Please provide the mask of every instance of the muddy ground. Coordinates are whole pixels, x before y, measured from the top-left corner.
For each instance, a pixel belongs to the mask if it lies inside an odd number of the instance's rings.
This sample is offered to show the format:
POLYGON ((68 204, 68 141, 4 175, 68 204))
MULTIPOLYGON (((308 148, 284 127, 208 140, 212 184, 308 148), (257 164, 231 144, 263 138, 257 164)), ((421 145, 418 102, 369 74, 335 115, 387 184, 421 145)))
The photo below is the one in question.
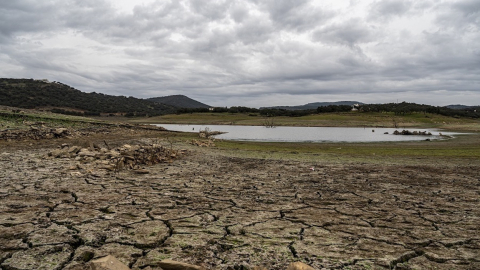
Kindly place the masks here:
POLYGON ((46 157, 55 143, 37 143, 28 148, 12 144, 0 147, 0 269, 83 269, 92 258, 110 254, 134 269, 157 269, 155 263, 166 258, 217 269, 243 269, 261 265, 271 269, 283 269, 292 261, 302 261, 318 269, 480 269, 480 164, 471 163, 467 166, 423 165, 334 164, 327 161, 311 163, 230 157, 191 146, 185 155, 175 161, 144 168, 150 173, 138 175, 130 171, 115 172, 103 170, 72 158, 58 158, 46 157))

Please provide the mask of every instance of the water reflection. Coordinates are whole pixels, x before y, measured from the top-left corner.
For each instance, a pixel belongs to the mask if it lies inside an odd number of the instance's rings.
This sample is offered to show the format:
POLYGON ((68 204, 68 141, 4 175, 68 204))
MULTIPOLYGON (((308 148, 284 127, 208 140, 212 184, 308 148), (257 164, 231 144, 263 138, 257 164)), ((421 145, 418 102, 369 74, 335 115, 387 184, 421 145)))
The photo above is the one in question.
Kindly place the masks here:
POLYGON ((189 132, 197 132, 207 128, 211 131, 218 131, 227 132, 224 134, 214 136, 219 139, 245 141, 278 142, 377 142, 400 141, 417 141, 429 139, 432 140, 444 138, 440 134, 451 136, 458 133, 440 131, 433 129, 407 129, 412 132, 412 131, 431 133, 431 136, 425 135, 393 135, 394 131, 399 129, 389 128, 361 128, 339 127, 283 127, 267 128, 263 126, 246 126, 224 125, 188 125, 166 124, 157 124, 157 126, 161 126, 169 130, 189 132))

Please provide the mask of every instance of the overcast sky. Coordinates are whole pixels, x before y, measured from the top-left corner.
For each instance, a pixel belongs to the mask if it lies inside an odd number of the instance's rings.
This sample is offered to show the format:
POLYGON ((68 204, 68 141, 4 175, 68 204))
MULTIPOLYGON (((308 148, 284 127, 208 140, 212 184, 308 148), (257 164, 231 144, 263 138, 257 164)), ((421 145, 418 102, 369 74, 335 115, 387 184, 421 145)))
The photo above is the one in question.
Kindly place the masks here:
POLYGON ((143 98, 182 94, 213 106, 243 106, 254 107, 280 105, 297 105, 313 102, 352 100, 368 103, 382 103, 402 101, 439 105, 457 104, 480 105, 480 0, 248 0, 13 0, 0 0, 0 77, 46 79, 63 82, 85 92, 94 92, 143 98))

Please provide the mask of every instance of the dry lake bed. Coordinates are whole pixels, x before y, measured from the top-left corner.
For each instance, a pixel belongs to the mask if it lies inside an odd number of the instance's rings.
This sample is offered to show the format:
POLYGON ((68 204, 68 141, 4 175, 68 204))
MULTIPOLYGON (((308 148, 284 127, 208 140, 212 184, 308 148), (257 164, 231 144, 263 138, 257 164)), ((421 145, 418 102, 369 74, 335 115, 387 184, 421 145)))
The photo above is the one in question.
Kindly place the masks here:
POLYGON ((98 160, 72 157, 49 157, 50 147, 0 148, 0 269, 84 269, 91 259, 110 254, 134 269, 158 269, 155 263, 166 258, 215 269, 246 269, 261 265, 269 269, 284 269, 292 261, 301 261, 318 269, 480 269, 480 166, 478 162, 461 165, 436 164, 424 165, 380 164, 283 161, 232 157, 193 147, 172 162, 145 167, 148 173, 137 174, 127 170, 117 172, 104 169, 98 160))

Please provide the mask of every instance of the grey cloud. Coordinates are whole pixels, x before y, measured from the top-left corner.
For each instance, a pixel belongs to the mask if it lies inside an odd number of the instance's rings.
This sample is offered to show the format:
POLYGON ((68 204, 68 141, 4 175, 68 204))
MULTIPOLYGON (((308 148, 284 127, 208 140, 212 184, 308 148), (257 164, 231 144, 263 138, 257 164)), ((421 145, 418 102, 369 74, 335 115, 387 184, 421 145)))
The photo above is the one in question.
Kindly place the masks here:
POLYGON ((365 23, 359 18, 355 18, 344 22, 327 26, 320 29, 316 31, 312 34, 312 39, 315 41, 325 42, 325 43, 345 45, 353 48, 355 46, 360 43, 366 43, 375 40, 376 36, 374 33, 375 29, 365 23))
POLYGON ((439 12, 436 21, 439 24, 448 29, 455 29, 456 31, 469 32, 480 32, 480 2, 475 0, 460 0, 462 1, 449 2, 441 4, 437 8, 439 12))
POLYGON ((260 17, 250 17, 242 22, 236 30, 236 34, 237 40, 241 41, 242 43, 246 45, 254 43, 266 42, 268 39, 274 35, 274 30, 273 26, 269 20, 266 20, 260 17))
POLYGON ((0 33, 1 35, 10 37, 17 33, 24 33, 49 30, 53 30, 58 27, 56 21, 51 19, 51 14, 55 14, 54 11, 55 6, 51 3, 38 3, 31 1, 20 0, 18 1, 2 1, 0 8, 0 33))
POLYGON ((268 13, 271 19, 280 30, 284 29, 287 30, 300 31, 300 32, 312 30, 317 26, 322 24, 333 17, 334 13, 312 5, 312 1, 308 0, 282 0, 278 1, 271 0, 267 1, 261 1, 260 5, 264 11, 268 13))
POLYGON ((234 20, 237 23, 241 23, 245 18, 249 16, 249 9, 244 5, 236 5, 232 7, 230 11, 230 15, 234 20))
POLYGON ((141 97, 159 96, 179 93, 215 101, 217 105, 251 105, 262 100, 267 107, 269 98, 291 102, 292 98, 329 96, 334 97, 383 93, 394 93, 399 96, 406 91, 432 91, 444 89, 450 93, 466 90, 474 91, 480 82, 480 40, 478 30, 478 1, 389 1, 376 1, 366 10, 352 19, 348 9, 330 10, 316 6, 309 0, 294 1, 226 0, 213 1, 163 0, 136 6, 131 13, 118 12, 105 0, 90 0, 12 1, 0 0, 0 30, 0 64, 10 67, 0 71, 0 76, 37 77, 64 82, 82 90, 141 97), (412 32, 406 37, 392 30, 385 22, 404 16, 420 16, 425 12, 433 15, 433 27, 418 35, 412 32), (73 45, 58 37, 74 32, 80 43, 73 45), (56 44, 54 49, 46 44, 56 44))
POLYGON ((191 8, 196 12, 194 13, 200 14, 205 17, 214 20, 220 20, 225 18, 230 5, 230 1, 226 0, 220 1, 221 0, 211 1, 204 1, 190 0, 190 4, 191 8))
POLYGON ((370 10, 369 19, 375 21, 387 21, 394 17, 398 17, 402 16, 408 12, 409 12, 412 7, 412 2, 409 0, 379 0, 370 5, 370 10))

